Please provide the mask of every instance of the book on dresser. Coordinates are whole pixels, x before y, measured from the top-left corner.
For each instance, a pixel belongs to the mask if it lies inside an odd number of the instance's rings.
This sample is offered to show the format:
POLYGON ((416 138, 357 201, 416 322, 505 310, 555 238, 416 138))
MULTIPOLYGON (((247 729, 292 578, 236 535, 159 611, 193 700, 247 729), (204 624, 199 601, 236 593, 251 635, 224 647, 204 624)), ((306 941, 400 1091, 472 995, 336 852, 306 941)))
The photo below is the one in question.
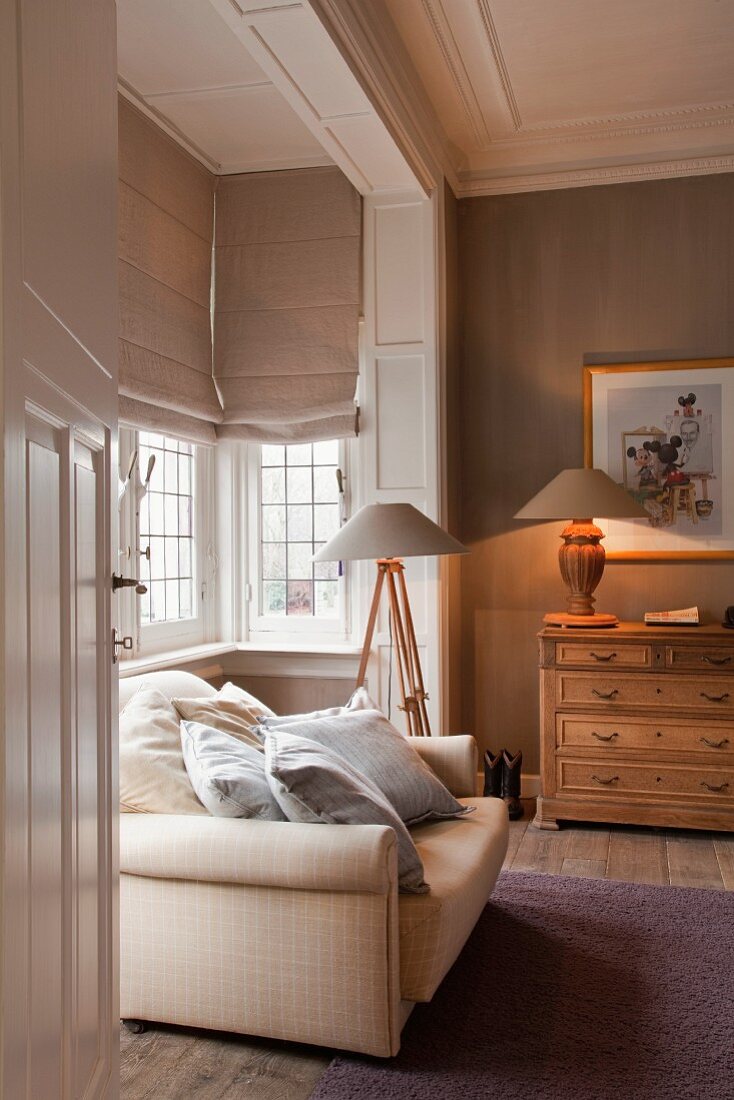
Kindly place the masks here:
POLYGON ((727 830, 734 830, 734 635, 719 625, 704 625, 691 632, 668 626, 650 626, 640 622, 594 631, 594 635, 556 627, 547 627, 539 633, 541 722, 541 788, 535 825, 552 830, 562 820, 607 822, 727 830))

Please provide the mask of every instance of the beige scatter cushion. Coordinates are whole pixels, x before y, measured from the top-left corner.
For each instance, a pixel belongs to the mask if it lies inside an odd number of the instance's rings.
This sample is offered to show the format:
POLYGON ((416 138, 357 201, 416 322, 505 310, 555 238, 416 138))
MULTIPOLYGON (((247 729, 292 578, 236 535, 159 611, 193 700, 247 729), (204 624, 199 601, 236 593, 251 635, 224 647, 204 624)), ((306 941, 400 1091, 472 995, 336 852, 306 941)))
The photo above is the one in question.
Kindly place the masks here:
POLYGON ((228 681, 216 695, 197 699, 174 698, 172 702, 182 719, 199 723, 229 734, 250 745, 262 750, 262 742, 254 732, 262 717, 275 717, 274 712, 255 697, 228 681))
POLYGON ((128 812, 194 815, 207 815, 207 811, 195 795, 184 764, 180 738, 180 724, 177 712, 167 698, 159 691, 143 683, 121 711, 119 720, 120 742, 120 811, 128 812))

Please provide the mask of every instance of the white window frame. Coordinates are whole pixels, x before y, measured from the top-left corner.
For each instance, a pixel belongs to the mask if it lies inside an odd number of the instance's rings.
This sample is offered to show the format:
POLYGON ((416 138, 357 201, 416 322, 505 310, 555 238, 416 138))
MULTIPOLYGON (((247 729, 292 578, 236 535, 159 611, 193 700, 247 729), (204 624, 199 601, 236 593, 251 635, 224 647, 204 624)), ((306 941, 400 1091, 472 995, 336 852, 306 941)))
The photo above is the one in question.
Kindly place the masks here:
MULTIPOLYGON (((118 593, 120 630, 122 634, 133 636, 133 648, 124 655, 129 658, 146 656, 188 648, 214 640, 215 623, 213 589, 217 560, 213 547, 213 533, 215 529, 215 492, 213 456, 209 447, 195 446, 194 516, 194 555, 195 567, 194 600, 197 613, 193 618, 142 624, 139 600, 132 589, 124 589, 118 593)), ((139 533, 135 515, 135 495, 131 492, 125 496, 120 515, 120 572, 127 577, 140 577, 139 559, 134 553, 139 545, 139 533), (127 547, 133 552, 128 556, 127 547)), ((119 445, 121 470, 125 470, 129 456, 138 446, 138 432, 121 428, 119 445)))
MULTIPOLYGON (((344 572, 339 589, 339 616, 331 619, 308 616, 266 616, 262 614, 262 593, 260 573, 260 556, 262 515, 260 493, 260 444, 248 443, 247 448, 247 472, 245 502, 247 539, 247 574, 246 578, 247 620, 247 641, 323 645, 348 644, 351 640, 353 574, 352 563, 344 563, 344 572)), ((346 516, 351 516, 354 499, 355 450, 356 439, 339 441, 338 464, 344 475, 346 516)))

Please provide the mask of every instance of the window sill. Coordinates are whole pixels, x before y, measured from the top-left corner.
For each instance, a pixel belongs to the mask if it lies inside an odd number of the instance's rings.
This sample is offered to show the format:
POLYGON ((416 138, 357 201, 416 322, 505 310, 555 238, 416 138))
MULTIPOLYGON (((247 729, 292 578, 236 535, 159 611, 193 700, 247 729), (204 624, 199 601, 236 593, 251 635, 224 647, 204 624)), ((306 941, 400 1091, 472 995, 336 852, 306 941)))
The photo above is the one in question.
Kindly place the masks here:
POLYGON ((361 655, 361 646, 342 644, 313 644, 293 642, 282 642, 212 643, 163 652, 120 662, 119 669, 120 678, 126 678, 148 672, 184 667, 193 664, 199 664, 207 659, 239 653, 252 654, 265 654, 296 657, 303 656, 341 658, 352 660, 361 655))

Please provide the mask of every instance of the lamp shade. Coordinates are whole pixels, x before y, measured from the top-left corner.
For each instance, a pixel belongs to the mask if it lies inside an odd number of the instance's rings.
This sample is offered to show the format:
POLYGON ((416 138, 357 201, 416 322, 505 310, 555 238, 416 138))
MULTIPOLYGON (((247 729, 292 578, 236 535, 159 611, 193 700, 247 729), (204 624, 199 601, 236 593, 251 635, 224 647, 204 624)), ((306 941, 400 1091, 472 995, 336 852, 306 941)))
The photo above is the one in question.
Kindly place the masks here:
POLYGON ((644 517, 648 514, 630 495, 604 472, 597 469, 583 468, 563 470, 522 508, 515 514, 514 518, 541 520, 602 517, 609 518, 625 518, 644 517))
POLYGON ((468 549, 413 506, 405 503, 365 505, 313 556, 313 561, 342 561, 456 554, 469 553, 468 549))

